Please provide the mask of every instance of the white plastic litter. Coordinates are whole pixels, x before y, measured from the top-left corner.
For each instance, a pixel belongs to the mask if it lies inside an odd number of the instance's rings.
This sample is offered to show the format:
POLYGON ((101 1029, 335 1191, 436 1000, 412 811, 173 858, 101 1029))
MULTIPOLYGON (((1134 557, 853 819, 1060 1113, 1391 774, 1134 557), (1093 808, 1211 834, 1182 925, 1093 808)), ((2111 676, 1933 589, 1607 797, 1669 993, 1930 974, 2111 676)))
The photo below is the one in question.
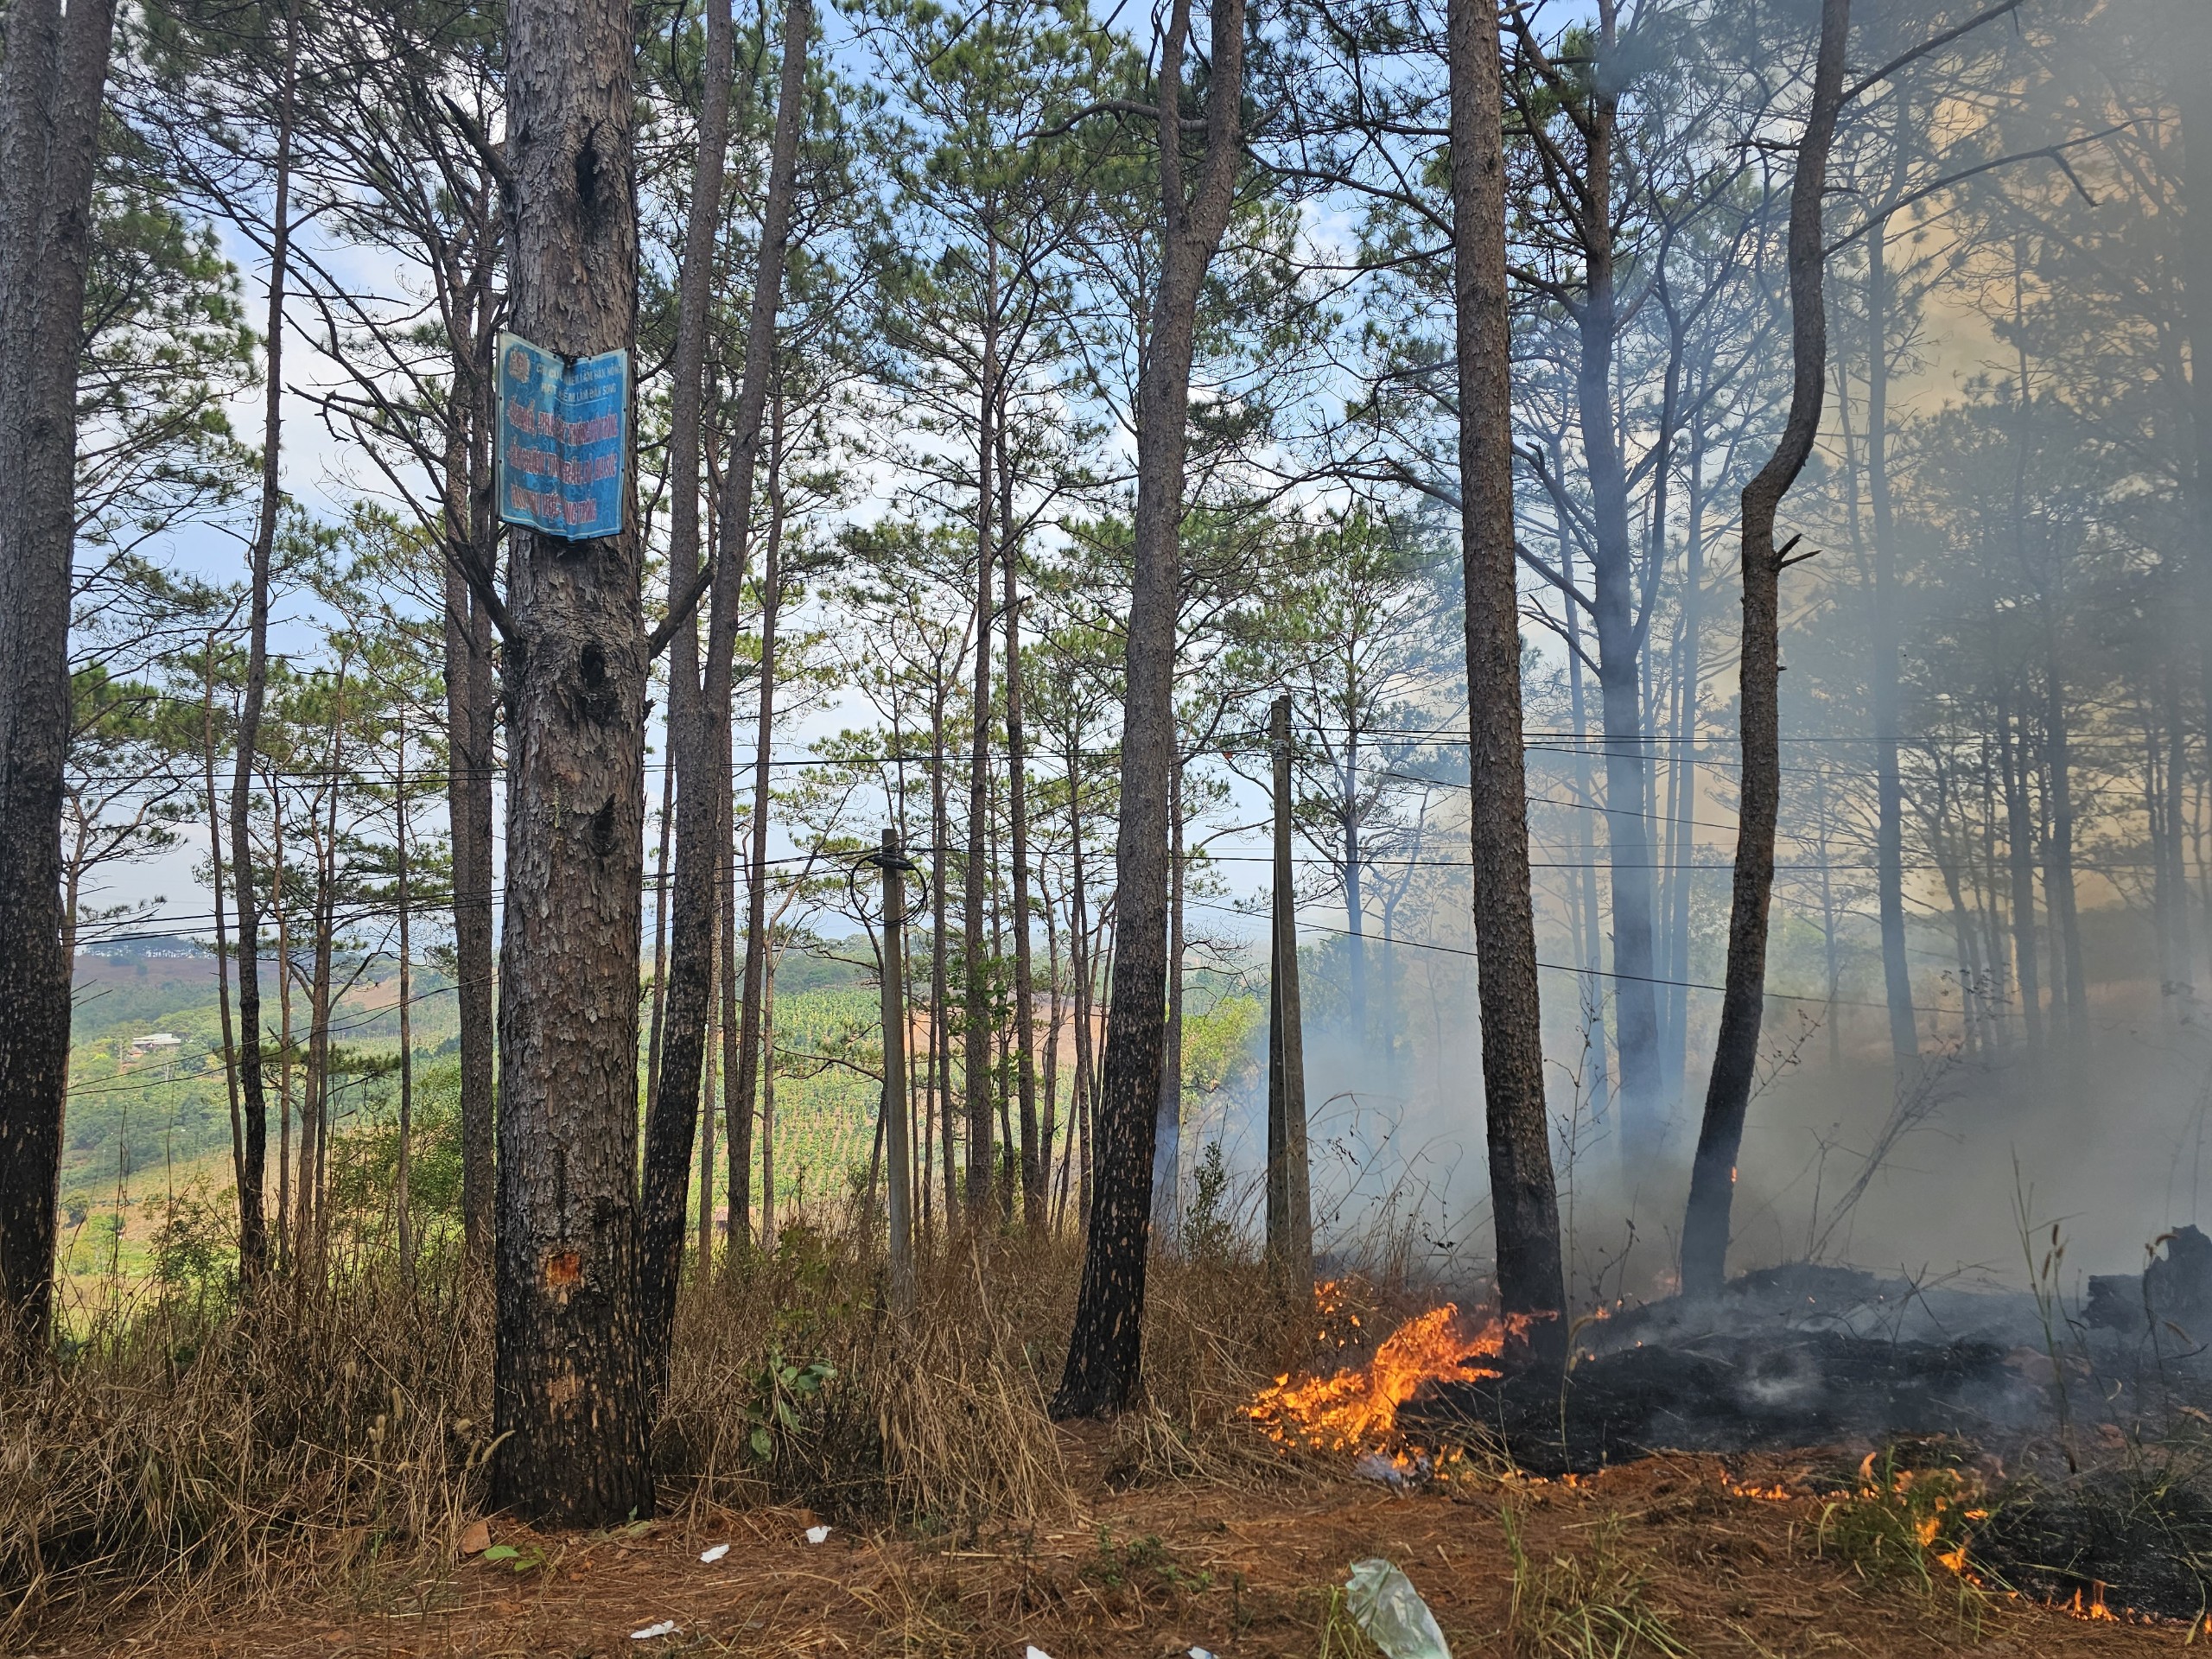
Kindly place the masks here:
POLYGON ((1216 1659, 1216 1656, 1209 1649, 1193 1646, 1187 1650, 1189 1659, 1216 1659))
POLYGON ((1386 1560, 1372 1557, 1352 1564, 1347 1591, 1347 1605, 1360 1628, 1389 1659, 1451 1659, 1450 1650, 1427 1605, 1402 1571, 1386 1560))
POLYGON ((721 1543, 712 1547, 702 1552, 699 1558, 701 1563, 710 1564, 720 1560, 728 1554, 731 1547, 728 1543, 721 1543))
POLYGON ((1352 1471, 1356 1476, 1386 1484, 1395 1491, 1403 1491, 1408 1484, 1406 1473, 1393 1459, 1374 1452, 1365 1452, 1355 1459, 1352 1471))
POLYGON ((1024 1659, 1051 1659, 1051 1656, 1034 1645, 1031 1644, 1027 1646, 1024 1659))
POLYGON ((824 1542, 830 1535, 831 1529, 826 1525, 816 1525, 807 1529, 805 1534, 806 1541, 811 1545, 819 1545, 824 1542))
POLYGON ((637 1641, 645 1641, 677 1634, 680 1627, 672 1620, 663 1620, 631 1632, 631 1639, 637 1641))

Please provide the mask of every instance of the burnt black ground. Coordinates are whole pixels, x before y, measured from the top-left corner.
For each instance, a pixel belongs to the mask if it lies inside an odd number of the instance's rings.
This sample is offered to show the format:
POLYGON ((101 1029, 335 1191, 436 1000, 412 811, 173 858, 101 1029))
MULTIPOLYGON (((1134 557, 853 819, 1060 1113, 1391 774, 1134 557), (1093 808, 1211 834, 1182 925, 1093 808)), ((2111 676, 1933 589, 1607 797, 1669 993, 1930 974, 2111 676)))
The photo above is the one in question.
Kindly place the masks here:
POLYGON ((2004 1452, 1989 1466, 2051 1465, 2050 1478, 2018 1478, 1991 1491, 1970 1537, 1971 1559, 1985 1581, 2043 1601, 2101 1600, 2113 1612, 2199 1620, 2212 1608, 2212 1448, 2195 1425, 2212 1425, 2212 1373, 2171 1324, 2133 1333, 2067 1322, 2054 1363, 2022 1297, 1924 1291, 1907 1282, 1844 1269, 1798 1263, 1743 1276, 1715 1300, 1655 1303, 1585 1328, 1570 1371, 1428 1387, 1399 1412, 1399 1421, 1415 1440, 1500 1450, 1533 1475, 1585 1474, 1664 1451, 1722 1454, 1835 1447, 1854 1470, 1860 1452, 1918 1437, 1939 1437, 1948 1447, 2004 1452), (2069 1477, 2051 1453, 2065 1440, 2102 1448, 2108 1467, 2069 1477), (2064 1372, 2075 1424, 2061 1434, 2050 1384, 2064 1372))
POLYGON ((1970 1545, 1971 1560, 1986 1580, 2040 1599, 2070 1601, 2078 1592, 2086 1602, 2101 1598, 2109 1609, 2191 1620, 2204 1615, 2212 1587, 2212 1501, 2202 1492, 2153 1471, 2095 1474, 2058 1488, 2018 1487, 1996 1497, 1989 1519, 1976 1527, 1970 1545))
POLYGON ((1400 1420, 1412 1433, 1442 1442, 1472 1437, 1501 1447, 1522 1467, 1538 1474, 1581 1473, 1662 1451, 1733 1452, 1877 1441, 1897 1435, 1949 1434, 1978 1440, 2035 1409, 2034 1390, 2005 1363, 2005 1351, 1989 1342, 1907 1342, 1784 1328, 1626 1348, 1582 1358, 1563 1378, 1528 1374, 1486 1382, 1435 1385, 1400 1411, 1400 1420))

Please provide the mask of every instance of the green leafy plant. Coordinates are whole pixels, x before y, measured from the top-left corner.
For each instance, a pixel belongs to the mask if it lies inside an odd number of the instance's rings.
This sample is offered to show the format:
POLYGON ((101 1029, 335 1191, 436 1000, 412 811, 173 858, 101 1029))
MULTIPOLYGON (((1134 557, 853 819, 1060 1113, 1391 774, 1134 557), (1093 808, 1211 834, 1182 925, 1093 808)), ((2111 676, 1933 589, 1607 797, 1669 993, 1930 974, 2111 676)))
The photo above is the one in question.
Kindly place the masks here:
POLYGON ((526 1574, 547 1565, 550 1559, 543 1549, 535 1544, 521 1548, 505 1544, 494 1544, 483 1551, 480 1559, 486 1563, 499 1566, 518 1574, 526 1574))
POLYGON ((1193 1171, 1193 1193, 1182 1225, 1182 1239, 1185 1252, 1195 1261, 1217 1261, 1228 1257, 1233 1243, 1233 1223, 1229 1213, 1227 1193, 1230 1179, 1219 1141, 1208 1141, 1200 1154, 1193 1171))
POLYGON ((816 1397, 837 1375, 835 1366, 819 1359, 794 1364, 778 1349, 772 1349, 756 1375, 745 1415, 751 1425, 747 1445, 762 1464, 773 1461, 779 1433, 792 1433, 801 1428, 800 1404, 816 1397))

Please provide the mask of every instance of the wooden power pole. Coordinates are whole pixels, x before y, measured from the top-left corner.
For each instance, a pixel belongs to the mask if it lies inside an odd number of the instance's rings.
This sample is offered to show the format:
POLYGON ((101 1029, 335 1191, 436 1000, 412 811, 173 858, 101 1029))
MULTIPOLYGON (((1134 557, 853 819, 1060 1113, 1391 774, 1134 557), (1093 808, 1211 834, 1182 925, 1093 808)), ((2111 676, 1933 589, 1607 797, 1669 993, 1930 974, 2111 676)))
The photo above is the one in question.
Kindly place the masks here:
POLYGON ((1279 697, 1272 706, 1269 730, 1274 775, 1274 889, 1271 954, 1266 1230, 1267 1255, 1286 1282, 1302 1290, 1313 1281, 1313 1251, 1306 1100, 1291 838, 1290 698, 1279 697))

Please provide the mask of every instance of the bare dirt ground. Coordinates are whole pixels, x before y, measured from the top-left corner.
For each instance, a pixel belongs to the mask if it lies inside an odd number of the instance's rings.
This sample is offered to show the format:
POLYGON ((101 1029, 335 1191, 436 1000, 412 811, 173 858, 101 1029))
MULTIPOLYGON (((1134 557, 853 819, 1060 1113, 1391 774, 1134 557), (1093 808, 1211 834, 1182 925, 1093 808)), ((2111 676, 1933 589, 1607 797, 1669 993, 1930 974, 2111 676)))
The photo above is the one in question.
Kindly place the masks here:
MULTIPOLYGON (((1818 1458, 1653 1458, 1571 1485, 1471 1478, 1456 1489, 1399 1496, 1368 1483, 1157 1485, 1116 1494, 1090 1478, 1079 1511, 1021 1534, 868 1535, 836 1528, 818 1547, 804 1541, 811 1515, 787 1510, 675 1519, 613 1536, 542 1535, 493 1522, 497 1548, 423 1578, 361 1570, 346 1595, 285 1608, 142 1614, 98 1635, 34 1650, 50 1656, 153 1654, 190 1659, 292 1656, 803 1655, 1003 1656, 1020 1659, 1030 1643, 1057 1659, 1183 1656, 1197 1646, 1226 1659, 1344 1659, 1371 1651, 1354 1637, 1338 1592, 1351 1560, 1380 1554, 1402 1565, 1427 1599, 1458 1656, 2100 1656, 2171 1651, 2190 1641, 2190 1627, 2101 1620, 1973 1588, 1945 1571, 1872 1583, 1823 1536, 1823 1498, 1753 1495, 1808 1490, 1818 1458), (632 1633, 666 1621, 676 1632, 639 1640, 632 1633), (721 1542, 732 1548, 711 1566, 699 1554, 721 1542), (1606 1610, 1632 1610, 1632 1633, 1606 1610)), ((1096 1446, 1074 1436, 1070 1459, 1096 1469, 1096 1446)))

